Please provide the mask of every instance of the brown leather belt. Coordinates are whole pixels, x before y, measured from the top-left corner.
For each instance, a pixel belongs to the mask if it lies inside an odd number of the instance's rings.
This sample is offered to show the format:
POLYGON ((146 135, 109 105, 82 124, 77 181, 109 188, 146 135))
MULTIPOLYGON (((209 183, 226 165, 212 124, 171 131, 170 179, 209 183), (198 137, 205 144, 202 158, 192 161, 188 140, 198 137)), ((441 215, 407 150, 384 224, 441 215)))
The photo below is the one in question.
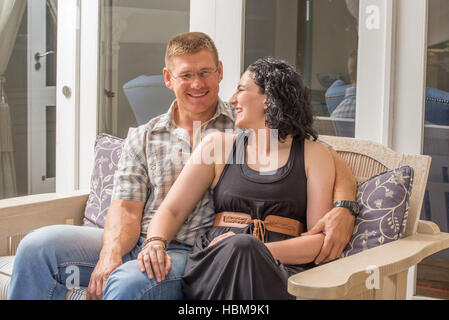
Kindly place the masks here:
POLYGON ((250 224, 254 224, 254 228, 253 235, 263 242, 264 242, 265 229, 270 231, 284 234, 296 237, 304 230, 304 225, 296 220, 284 217, 272 215, 266 216, 265 220, 254 219, 253 220, 249 214, 236 212, 222 212, 215 215, 214 226, 226 227, 243 228, 250 224))

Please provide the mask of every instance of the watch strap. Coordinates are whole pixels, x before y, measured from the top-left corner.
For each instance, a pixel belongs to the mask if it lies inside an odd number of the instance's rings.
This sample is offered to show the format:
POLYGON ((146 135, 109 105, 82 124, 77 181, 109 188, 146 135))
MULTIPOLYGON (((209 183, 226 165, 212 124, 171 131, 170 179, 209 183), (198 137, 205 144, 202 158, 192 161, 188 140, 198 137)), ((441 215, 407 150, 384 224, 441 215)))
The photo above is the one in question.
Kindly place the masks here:
POLYGON ((360 211, 359 205, 357 201, 341 200, 340 201, 336 201, 334 204, 334 207, 343 207, 349 209, 352 215, 356 217, 359 215, 359 211, 360 211))

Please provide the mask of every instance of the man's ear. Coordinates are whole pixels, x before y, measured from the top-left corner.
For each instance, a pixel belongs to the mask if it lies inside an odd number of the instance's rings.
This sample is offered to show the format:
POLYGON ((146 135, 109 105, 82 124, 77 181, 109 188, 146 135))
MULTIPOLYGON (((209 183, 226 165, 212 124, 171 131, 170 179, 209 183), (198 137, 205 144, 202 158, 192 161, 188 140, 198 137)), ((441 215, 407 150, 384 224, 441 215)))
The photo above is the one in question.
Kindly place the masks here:
POLYGON ((218 64, 219 81, 220 82, 222 81, 223 77, 223 66, 222 61, 219 61, 218 64))
POLYGON ((170 73, 166 67, 163 70, 163 74, 164 80, 166 87, 172 90, 173 90, 172 82, 172 78, 170 73))

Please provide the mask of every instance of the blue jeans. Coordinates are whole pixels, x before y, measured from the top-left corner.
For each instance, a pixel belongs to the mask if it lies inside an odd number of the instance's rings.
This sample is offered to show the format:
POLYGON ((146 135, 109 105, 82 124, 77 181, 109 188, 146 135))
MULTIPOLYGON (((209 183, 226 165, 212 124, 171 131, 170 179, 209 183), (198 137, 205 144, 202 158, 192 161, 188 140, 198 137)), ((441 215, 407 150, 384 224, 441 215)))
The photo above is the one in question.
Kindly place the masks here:
MULTIPOLYGON (((13 271, 9 290, 8 299, 64 299, 68 288, 80 286, 87 287, 92 272, 97 264, 102 245, 103 230, 98 228, 62 225, 54 225, 35 230, 30 233, 20 242, 14 262, 13 271)), ((123 256, 123 264, 111 273, 106 284, 102 299, 167 299, 183 299, 181 280, 190 247, 170 244, 167 250, 172 259, 172 268, 164 281, 158 283, 154 277, 151 281, 146 273, 139 270, 136 259, 142 244, 145 239, 141 237, 136 245, 130 252, 123 256)))

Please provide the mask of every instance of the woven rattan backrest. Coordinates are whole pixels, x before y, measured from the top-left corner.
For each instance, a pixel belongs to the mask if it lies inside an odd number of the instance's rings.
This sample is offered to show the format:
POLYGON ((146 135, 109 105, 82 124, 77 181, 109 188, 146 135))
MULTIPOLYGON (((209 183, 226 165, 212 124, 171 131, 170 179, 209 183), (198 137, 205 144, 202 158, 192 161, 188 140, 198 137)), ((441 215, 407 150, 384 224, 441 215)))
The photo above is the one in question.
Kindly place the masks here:
POLYGON ((407 155, 398 153, 387 147, 371 141, 350 138, 327 136, 320 136, 319 139, 331 145, 348 164, 352 171, 358 182, 364 181, 382 172, 400 167, 404 165, 408 165, 414 169, 414 178, 411 196, 410 197, 410 204, 408 218, 405 233, 406 236, 416 233, 417 224, 421 211, 431 160, 430 156, 418 155, 407 155))

